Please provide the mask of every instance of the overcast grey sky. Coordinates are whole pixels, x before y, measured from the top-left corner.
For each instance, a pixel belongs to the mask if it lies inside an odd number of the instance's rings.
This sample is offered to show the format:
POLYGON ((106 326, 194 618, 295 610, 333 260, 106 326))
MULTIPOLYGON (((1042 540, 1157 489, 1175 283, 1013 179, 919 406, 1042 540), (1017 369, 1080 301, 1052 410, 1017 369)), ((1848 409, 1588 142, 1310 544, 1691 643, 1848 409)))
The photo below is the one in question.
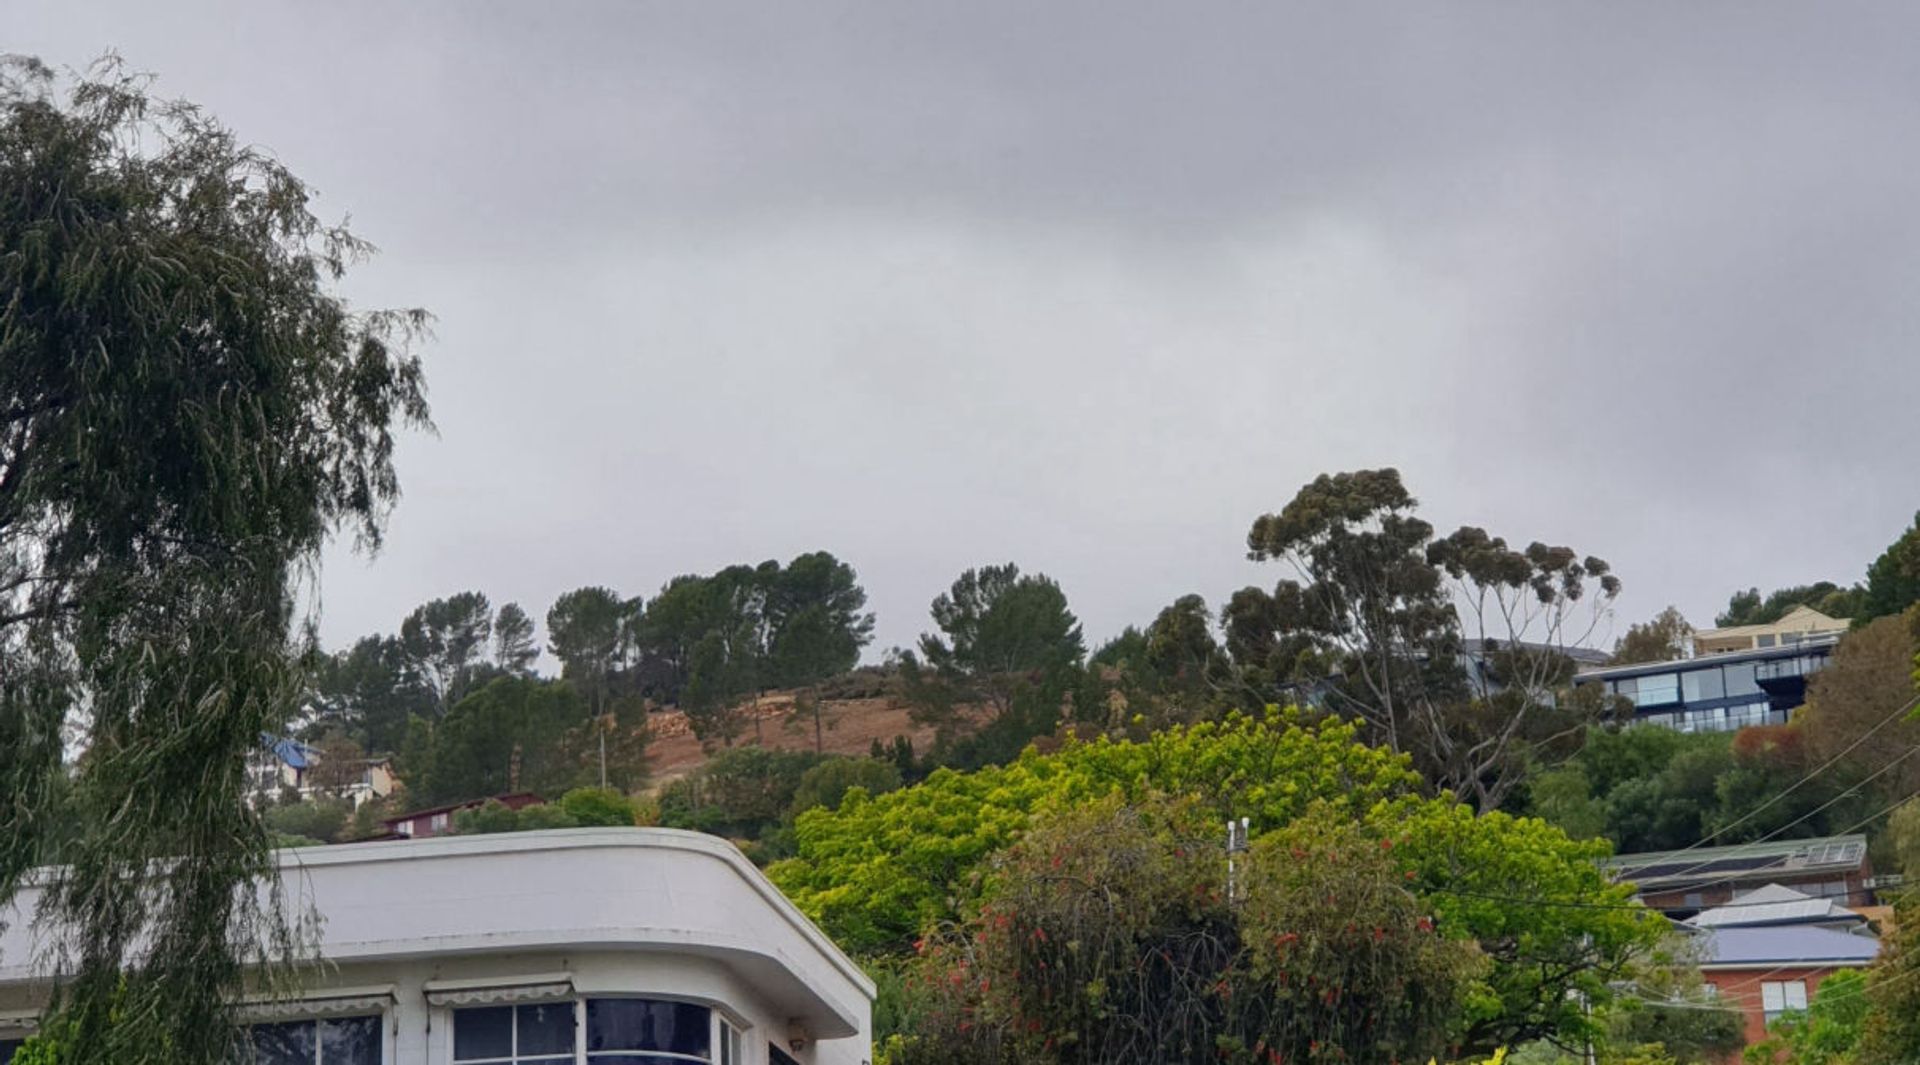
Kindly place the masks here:
POLYGON ((111 47, 285 160, 384 252, 350 284, 358 303, 427 306, 440 320, 428 360, 439 438, 409 438, 399 455, 406 494, 377 560, 335 551, 325 565, 323 631, 330 644, 391 628, 417 602, 474 586, 541 616, 556 593, 589 582, 649 596, 669 576, 825 547, 857 567, 879 616, 879 647, 908 642, 927 625, 926 604, 965 566, 1010 559, 1058 577, 1096 642, 1190 590, 1212 601, 1280 574, 1243 560, 1246 528, 1319 472, 1397 464, 1443 530, 1468 521, 1515 540, 1547 539, 1608 557, 1626 581, 1615 632, 1671 602, 1702 624, 1737 586, 1856 579, 1920 508, 1915 439, 1920 313, 1920 8, 1898 4, 1556 4, 716 3, 181 3, 0 0, 0 48, 75 66, 111 47))

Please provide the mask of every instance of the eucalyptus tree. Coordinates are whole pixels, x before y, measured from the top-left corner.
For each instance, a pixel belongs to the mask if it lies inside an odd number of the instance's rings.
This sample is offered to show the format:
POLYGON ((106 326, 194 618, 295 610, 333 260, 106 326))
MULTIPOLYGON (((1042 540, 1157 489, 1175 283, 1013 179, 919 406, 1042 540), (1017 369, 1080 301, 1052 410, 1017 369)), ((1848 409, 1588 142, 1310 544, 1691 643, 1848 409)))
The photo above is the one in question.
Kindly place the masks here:
POLYGON ((1566 692, 1573 668, 1567 651, 1590 640, 1621 587, 1605 560, 1535 541, 1520 549, 1478 527, 1465 526, 1442 538, 1416 512, 1418 504, 1393 468, 1323 475, 1301 489, 1281 511, 1257 518, 1248 536, 1250 558, 1280 561, 1292 571, 1271 590, 1245 588, 1230 599, 1224 620, 1229 650, 1249 678, 1365 722, 1373 740, 1412 757, 1436 784, 1473 798, 1484 810, 1499 805, 1522 777, 1531 756, 1572 742, 1609 708, 1590 691, 1566 692))
POLYGON ((293 944, 280 908, 242 886, 271 872, 270 836, 245 804, 245 754, 290 717, 302 688, 293 634, 297 584, 332 533, 350 530, 370 549, 399 490, 392 462, 395 430, 428 423, 421 366, 410 350, 425 323, 422 312, 351 312, 332 288, 369 245, 315 218, 301 179, 191 105, 150 97, 146 81, 109 62, 67 78, 30 59, 0 63, 0 753, 0 904, 13 897, 60 830, 63 864, 35 920, 57 934, 65 1063, 220 1062, 229 1046, 227 1003, 249 961, 285 958, 293 944), (85 753, 66 765, 68 742, 85 753))

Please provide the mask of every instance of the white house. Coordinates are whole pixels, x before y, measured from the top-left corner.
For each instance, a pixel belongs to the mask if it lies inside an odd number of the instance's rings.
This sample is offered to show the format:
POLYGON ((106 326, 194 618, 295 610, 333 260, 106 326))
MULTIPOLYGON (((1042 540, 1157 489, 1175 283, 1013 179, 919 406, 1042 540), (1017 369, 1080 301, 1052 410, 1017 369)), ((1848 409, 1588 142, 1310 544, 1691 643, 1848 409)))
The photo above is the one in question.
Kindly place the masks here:
MULTIPOLYGON (((294 998, 246 1004, 259 1065, 790 1065, 861 1065, 870 1055, 873 983, 731 845, 715 837, 665 828, 593 828, 356 844, 280 852, 281 877, 290 900, 313 908, 324 972, 294 998)), ((30 887, 0 919, 0 1041, 22 1038, 47 996, 49 975, 38 964, 30 915, 38 897, 30 887)))

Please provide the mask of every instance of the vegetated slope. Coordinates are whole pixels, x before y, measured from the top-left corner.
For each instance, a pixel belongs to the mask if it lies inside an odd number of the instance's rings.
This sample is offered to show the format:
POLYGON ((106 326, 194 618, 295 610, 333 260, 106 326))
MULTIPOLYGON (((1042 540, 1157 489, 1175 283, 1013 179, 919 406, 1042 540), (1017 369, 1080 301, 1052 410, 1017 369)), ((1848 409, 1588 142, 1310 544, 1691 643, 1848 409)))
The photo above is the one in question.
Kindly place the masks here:
MULTIPOLYGON (((821 735, 821 749, 830 754, 868 755, 874 740, 888 746, 896 736, 907 735, 917 752, 924 753, 933 741, 934 729, 911 721, 906 705, 895 698, 884 696, 823 700, 824 728, 821 735)), ((796 692, 778 691, 765 694, 756 706, 742 707, 744 727, 733 746, 757 744, 777 749, 812 750, 816 747, 812 712, 795 714, 796 692)), ((702 765, 707 755, 692 733, 684 714, 675 708, 651 714, 650 771, 654 787, 684 776, 702 765)))

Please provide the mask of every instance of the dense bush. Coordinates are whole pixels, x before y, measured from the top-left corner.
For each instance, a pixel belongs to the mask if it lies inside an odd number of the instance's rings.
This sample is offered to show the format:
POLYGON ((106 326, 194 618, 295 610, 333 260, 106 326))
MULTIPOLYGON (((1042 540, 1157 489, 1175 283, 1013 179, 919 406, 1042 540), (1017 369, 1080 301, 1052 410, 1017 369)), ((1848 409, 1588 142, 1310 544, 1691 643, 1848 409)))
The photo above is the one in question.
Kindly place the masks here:
POLYGON ((921 1006, 912 1032, 887 1047, 890 1062, 1128 1064, 1147 1061, 1305 1062, 1417 1060, 1443 1051, 1460 1026, 1464 998, 1485 961, 1470 942, 1440 935, 1426 905, 1406 888, 1408 873, 1394 854, 1344 814, 1321 806, 1268 836, 1241 860, 1242 891, 1229 899, 1223 863, 1193 860, 1215 843, 1211 814, 1192 803, 1123 804, 1116 798, 1040 818, 1020 843, 992 862, 991 886, 967 923, 926 948, 911 987, 921 1006))
POLYGON ((331 842, 342 838, 353 812, 351 803, 344 800, 322 800, 296 803, 272 807, 265 812, 265 819, 270 831, 289 837, 301 837, 322 842, 331 842))
POLYGON ((850 788, 862 788, 869 795, 883 794, 899 788, 902 783, 900 771, 894 763, 868 757, 855 758, 832 758, 808 769, 798 783, 789 810, 791 817, 816 807, 837 809, 850 788))
POLYGON ((1028 753, 1012 764, 965 774, 943 769, 921 784, 876 797, 851 792, 838 810, 810 809, 795 820, 797 856, 769 869, 778 884, 843 945, 862 951, 901 951, 926 929, 962 920, 992 886, 987 858, 1017 841, 1037 816, 1107 800, 1142 801, 1154 795, 1192 798, 1215 819, 1248 816, 1256 837, 1284 828, 1315 804, 1355 821, 1374 839, 1393 839, 1395 856, 1413 876, 1406 884, 1430 908, 1445 936, 1478 942, 1491 961, 1463 1011, 1462 1037, 1474 1048, 1489 1049, 1552 1033, 1584 1031, 1587 1024, 1570 990, 1603 1001, 1635 953, 1657 941, 1664 921, 1624 905, 1632 893, 1609 883, 1595 862, 1610 851, 1604 842, 1578 843, 1545 822, 1496 814, 1479 815, 1448 798, 1428 798, 1405 758, 1355 743, 1353 726, 1334 722, 1305 725, 1296 716, 1276 714, 1260 721, 1243 717, 1160 733, 1142 742, 1069 743, 1054 755, 1028 753))

